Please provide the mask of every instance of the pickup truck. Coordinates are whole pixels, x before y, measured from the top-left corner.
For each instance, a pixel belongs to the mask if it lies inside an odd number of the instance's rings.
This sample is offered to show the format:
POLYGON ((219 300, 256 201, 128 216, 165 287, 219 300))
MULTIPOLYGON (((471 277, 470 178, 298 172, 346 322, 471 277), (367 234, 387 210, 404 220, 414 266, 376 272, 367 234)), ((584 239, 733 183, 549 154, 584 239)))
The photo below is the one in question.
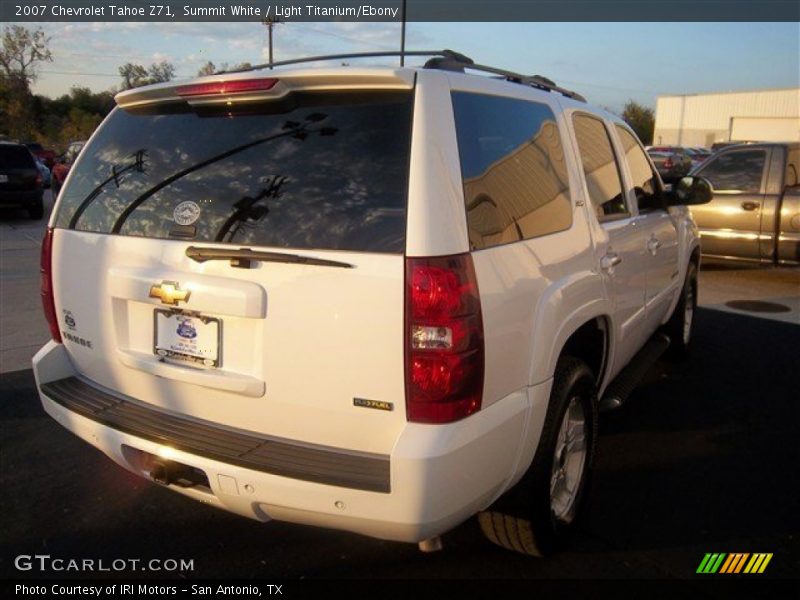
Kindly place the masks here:
POLYGON ((788 143, 764 143, 730 146, 715 154, 693 171, 693 175, 703 176, 714 185, 714 197, 710 203, 691 207, 691 211, 701 234, 703 255, 708 257, 756 262, 767 264, 800 265, 800 187, 797 182, 800 168, 800 142, 788 143))

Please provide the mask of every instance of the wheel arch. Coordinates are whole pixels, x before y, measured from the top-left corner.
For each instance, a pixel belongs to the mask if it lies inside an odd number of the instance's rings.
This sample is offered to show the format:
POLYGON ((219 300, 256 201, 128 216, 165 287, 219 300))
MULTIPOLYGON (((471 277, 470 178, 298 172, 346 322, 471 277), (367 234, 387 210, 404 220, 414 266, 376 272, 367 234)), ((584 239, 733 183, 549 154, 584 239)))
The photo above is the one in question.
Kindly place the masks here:
POLYGON ((542 343, 533 351, 532 385, 553 378, 559 358, 567 353, 586 362, 594 373, 598 386, 602 384, 612 358, 613 340, 613 330, 609 303, 604 299, 597 299, 577 309, 560 325, 547 348, 542 343))
POLYGON ((701 257, 701 247, 699 238, 696 238, 688 253, 688 259, 682 262, 680 266, 679 276, 680 286, 677 292, 672 300, 663 320, 662 325, 668 322, 672 316, 677 306, 680 299, 680 290, 686 277, 689 264, 694 264, 699 273, 701 257))

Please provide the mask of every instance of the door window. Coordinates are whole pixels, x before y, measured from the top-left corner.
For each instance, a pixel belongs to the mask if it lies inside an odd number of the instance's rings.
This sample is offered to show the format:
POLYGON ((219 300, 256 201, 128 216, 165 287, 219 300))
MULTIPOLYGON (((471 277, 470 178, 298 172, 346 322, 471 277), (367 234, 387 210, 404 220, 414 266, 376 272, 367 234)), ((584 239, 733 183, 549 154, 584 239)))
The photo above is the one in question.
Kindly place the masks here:
POLYGON ((640 211, 664 207, 659 198, 660 190, 657 178, 641 146, 632 133, 622 126, 617 124, 616 128, 623 147, 631 176, 634 194, 640 211))
POLYGON ((600 222, 626 217, 630 214, 624 197, 621 176, 608 132, 600 119, 584 114, 575 114, 572 119, 590 201, 600 222))
POLYGON ((697 174, 709 179, 714 187, 715 191, 732 191, 744 193, 760 193, 762 178, 766 156, 765 151, 760 149, 753 150, 740 150, 725 153, 710 160, 697 174))

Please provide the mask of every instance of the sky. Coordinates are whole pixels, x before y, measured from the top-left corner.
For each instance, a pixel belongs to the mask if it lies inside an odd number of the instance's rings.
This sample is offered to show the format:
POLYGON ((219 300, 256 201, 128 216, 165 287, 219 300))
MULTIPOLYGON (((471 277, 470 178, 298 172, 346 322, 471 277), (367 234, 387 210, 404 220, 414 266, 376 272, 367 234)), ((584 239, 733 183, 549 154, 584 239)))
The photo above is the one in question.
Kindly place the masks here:
MULTIPOLYGON (((591 103, 619 112, 629 98, 654 108, 657 95, 794 87, 800 87, 800 23, 408 23, 406 49, 454 49, 470 56, 477 62, 529 74, 545 75, 560 85, 581 92, 591 103)), ((63 94, 76 84, 99 92, 119 84, 118 67, 128 61, 145 65, 165 59, 175 65, 177 78, 191 78, 208 59, 216 64, 267 61, 267 29, 259 23, 94 23, 41 23, 49 37, 54 62, 43 65, 33 91, 53 97, 63 94)), ((290 22, 275 26, 274 60, 321 54, 400 49, 400 25, 396 23, 310 23, 290 22)), ((388 64, 391 59, 373 59, 371 64, 388 64)))

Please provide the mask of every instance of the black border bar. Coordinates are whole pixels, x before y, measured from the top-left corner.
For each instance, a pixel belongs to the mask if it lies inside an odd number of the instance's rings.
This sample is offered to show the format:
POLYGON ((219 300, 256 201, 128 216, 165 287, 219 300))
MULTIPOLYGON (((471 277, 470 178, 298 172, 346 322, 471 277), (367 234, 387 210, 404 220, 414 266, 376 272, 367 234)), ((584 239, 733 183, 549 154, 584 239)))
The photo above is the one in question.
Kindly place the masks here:
MULTIPOLYGON (((7 23, 22 22, 222 22, 259 22, 266 18, 288 21, 327 22, 334 21, 357 22, 402 22, 404 0, 81 0, 0 0, 0 20, 7 23), (253 8, 259 11, 248 10, 233 14, 233 7, 253 8)), ((796 0, 405 0, 406 20, 412 22, 749 22, 800 22, 800 3, 796 0)))

